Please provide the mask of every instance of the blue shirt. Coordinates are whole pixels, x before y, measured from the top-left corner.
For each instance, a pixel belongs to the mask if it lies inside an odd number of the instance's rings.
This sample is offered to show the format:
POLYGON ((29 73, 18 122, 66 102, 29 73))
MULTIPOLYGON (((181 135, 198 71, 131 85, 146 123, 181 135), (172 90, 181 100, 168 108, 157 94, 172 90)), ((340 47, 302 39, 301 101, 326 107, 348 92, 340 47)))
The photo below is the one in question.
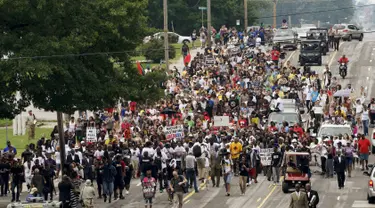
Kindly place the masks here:
MULTIPOLYGON (((8 152, 9 151, 9 147, 8 146, 4 148, 3 152, 8 152)), ((14 146, 10 146, 12 147, 15 154, 17 154, 17 151, 15 147, 14 146)))
POLYGON ((318 98, 319 92, 317 91, 313 91, 311 92, 312 102, 316 102, 318 98))

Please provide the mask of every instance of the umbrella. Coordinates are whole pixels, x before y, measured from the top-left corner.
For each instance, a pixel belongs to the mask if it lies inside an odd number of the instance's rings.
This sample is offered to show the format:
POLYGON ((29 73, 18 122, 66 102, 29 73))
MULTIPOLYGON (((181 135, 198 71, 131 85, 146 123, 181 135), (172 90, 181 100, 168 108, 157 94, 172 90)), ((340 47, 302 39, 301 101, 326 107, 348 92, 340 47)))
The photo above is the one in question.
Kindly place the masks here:
POLYGON ((344 90, 340 90, 334 93, 334 97, 350 97, 351 91, 350 89, 342 89, 344 90))

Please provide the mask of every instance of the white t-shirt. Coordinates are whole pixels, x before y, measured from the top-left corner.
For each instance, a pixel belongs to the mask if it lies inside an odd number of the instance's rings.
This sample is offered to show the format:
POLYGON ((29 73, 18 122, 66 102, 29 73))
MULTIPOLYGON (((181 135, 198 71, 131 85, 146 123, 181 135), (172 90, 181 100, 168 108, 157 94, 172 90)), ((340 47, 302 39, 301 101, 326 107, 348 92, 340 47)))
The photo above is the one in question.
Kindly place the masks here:
POLYGON ((356 110, 356 114, 364 113, 363 112, 363 108, 362 104, 356 104, 356 108, 355 106, 356 110))
POLYGON ((61 158, 60 153, 61 152, 57 151, 55 153, 55 158, 56 164, 61 164, 61 158))
POLYGON ((94 157, 99 158, 104 156, 104 150, 98 151, 100 150, 96 150, 94 154, 94 157))
POLYGON ((304 90, 304 95, 306 96, 305 100, 308 101, 310 101, 312 99, 311 94, 311 89, 308 87, 307 86, 304 90))

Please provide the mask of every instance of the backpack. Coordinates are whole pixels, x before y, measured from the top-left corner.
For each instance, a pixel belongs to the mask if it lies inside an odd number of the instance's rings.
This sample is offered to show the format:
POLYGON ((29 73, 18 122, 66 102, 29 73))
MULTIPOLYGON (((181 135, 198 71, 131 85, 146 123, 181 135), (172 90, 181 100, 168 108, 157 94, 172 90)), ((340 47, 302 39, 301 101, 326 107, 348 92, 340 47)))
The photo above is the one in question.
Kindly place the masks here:
POLYGON ((200 145, 197 145, 193 147, 193 155, 196 157, 201 157, 202 153, 202 150, 200 145))
POLYGON ((157 156, 156 155, 154 162, 158 169, 161 170, 162 168, 162 161, 161 157, 157 156))
POLYGON ((155 180, 152 176, 150 181, 148 177, 145 177, 142 182, 143 188, 143 193, 145 198, 150 198, 154 197, 155 193, 155 187, 154 189, 155 185, 156 187, 155 180))

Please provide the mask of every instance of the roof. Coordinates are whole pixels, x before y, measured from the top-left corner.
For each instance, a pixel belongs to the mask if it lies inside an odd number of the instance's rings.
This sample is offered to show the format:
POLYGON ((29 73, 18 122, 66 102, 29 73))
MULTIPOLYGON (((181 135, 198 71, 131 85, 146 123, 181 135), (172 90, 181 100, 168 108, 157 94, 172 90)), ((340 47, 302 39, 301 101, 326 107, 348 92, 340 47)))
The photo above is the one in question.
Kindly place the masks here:
POLYGON ((307 152, 285 152, 287 156, 288 155, 311 155, 307 152))
POLYGON ((302 42, 321 42, 321 40, 317 39, 307 39, 305 40, 300 41, 302 42))
POLYGON ((325 122, 320 126, 323 127, 351 127, 351 125, 349 123, 337 124, 326 122, 325 122))

